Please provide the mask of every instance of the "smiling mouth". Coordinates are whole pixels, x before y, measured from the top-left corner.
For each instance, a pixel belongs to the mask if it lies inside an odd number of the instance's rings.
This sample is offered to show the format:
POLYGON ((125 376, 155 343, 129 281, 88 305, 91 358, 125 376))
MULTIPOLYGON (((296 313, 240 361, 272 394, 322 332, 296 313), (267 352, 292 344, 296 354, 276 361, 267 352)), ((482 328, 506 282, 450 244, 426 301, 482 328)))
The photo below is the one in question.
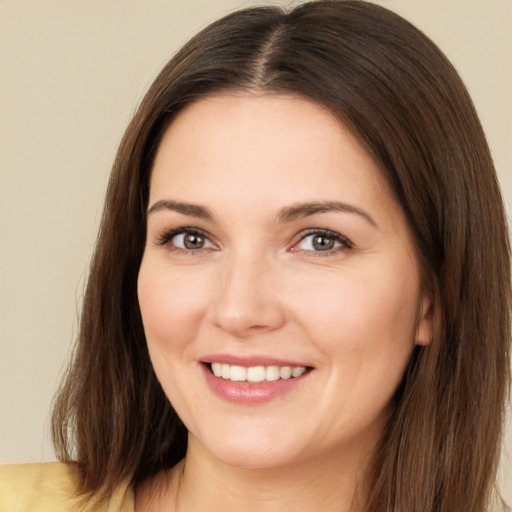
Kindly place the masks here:
POLYGON ((216 377, 235 382, 247 382, 251 383, 270 382, 281 380, 286 380, 299 377, 312 369, 305 366, 299 366, 295 367, 289 366, 278 366, 274 365, 264 366, 252 366, 248 367, 215 362, 207 364, 212 374, 216 377))

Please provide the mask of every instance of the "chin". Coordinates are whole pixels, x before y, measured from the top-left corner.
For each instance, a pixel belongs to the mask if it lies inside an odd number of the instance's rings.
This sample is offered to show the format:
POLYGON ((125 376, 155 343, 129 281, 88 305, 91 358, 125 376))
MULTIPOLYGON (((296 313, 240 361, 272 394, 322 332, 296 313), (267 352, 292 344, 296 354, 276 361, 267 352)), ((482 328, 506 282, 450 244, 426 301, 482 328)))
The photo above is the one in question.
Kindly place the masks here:
POLYGON ((226 452, 215 454, 217 459, 225 465, 237 468, 254 469, 267 469, 278 468, 298 461, 293 457, 276 454, 275 451, 271 452, 255 452, 255 450, 246 450, 232 450, 226 452))
POLYGON ((288 440, 276 439, 276 435, 268 436, 264 435, 238 436, 232 436, 230 432, 220 439, 206 435, 203 439, 192 439, 192 442, 196 442, 214 458, 223 464, 237 468, 258 469, 266 469, 275 468, 295 462, 300 458, 300 453, 296 445, 288 440))

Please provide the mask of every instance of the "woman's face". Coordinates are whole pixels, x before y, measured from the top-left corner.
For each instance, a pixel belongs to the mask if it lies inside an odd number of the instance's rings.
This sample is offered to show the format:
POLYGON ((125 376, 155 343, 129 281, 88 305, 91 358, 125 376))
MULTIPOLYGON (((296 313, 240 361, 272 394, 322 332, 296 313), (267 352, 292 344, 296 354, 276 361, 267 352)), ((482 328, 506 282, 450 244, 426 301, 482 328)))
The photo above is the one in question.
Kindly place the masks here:
POLYGON ((272 467, 329 455, 342 457, 370 450, 383 428, 395 392, 415 345, 430 342, 430 305, 420 286, 419 268, 404 215, 375 163, 348 130, 328 111, 307 100, 277 95, 225 94, 201 100, 187 107, 169 127, 159 147, 151 177, 146 245, 138 281, 139 301, 152 364, 167 396, 190 432, 191 442, 219 460, 236 466, 272 467))

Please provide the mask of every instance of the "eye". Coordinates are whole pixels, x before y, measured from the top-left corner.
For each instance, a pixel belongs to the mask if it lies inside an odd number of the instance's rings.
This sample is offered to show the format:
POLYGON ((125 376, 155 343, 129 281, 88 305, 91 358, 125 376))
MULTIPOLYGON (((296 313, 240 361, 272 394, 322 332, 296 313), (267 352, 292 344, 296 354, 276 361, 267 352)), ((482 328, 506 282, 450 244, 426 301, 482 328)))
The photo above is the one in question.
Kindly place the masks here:
POLYGON ((304 251, 321 253, 322 252, 327 254, 340 250, 352 248, 352 244, 346 237, 334 232, 322 230, 322 231, 309 232, 302 235, 299 243, 294 246, 292 250, 299 251, 304 251))
POLYGON ((201 249, 209 245, 211 246, 205 236, 195 233, 181 233, 172 237, 172 244, 177 247, 183 249, 194 250, 201 249))
POLYGON ((180 228, 166 232, 163 236, 159 237, 157 241, 158 245, 167 245, 172 250, 194 251, 204 249, 215 249, 216 247, 208 238, 205 233, 199 230, 191 228, 180 228))

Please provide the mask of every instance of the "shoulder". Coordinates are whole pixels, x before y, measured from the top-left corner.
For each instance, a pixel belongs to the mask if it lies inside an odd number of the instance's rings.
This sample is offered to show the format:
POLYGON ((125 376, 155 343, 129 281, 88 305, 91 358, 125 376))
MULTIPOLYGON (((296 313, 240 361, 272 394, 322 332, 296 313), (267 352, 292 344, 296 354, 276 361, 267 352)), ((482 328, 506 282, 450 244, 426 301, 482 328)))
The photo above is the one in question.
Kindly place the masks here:
POLYGON ((73 465, 61 463, 47 463, 43 464, 13 464, 0 466, 0 512, 9 511, 36 511, 65 510, 66 503, 76 495, 78 480, 73 465))
MULTIPOLYGON (((74 465, 65 463, 43 463, 41 464, 20 464, 0 465, 0 512, 74 512, 90 510, 89 505, 79 498, 79 478, 74 465)), ((133 498, 127 485, 111 496, 111 500, 100 507, 93 507, 96 512, 133 512, 133 498)))

